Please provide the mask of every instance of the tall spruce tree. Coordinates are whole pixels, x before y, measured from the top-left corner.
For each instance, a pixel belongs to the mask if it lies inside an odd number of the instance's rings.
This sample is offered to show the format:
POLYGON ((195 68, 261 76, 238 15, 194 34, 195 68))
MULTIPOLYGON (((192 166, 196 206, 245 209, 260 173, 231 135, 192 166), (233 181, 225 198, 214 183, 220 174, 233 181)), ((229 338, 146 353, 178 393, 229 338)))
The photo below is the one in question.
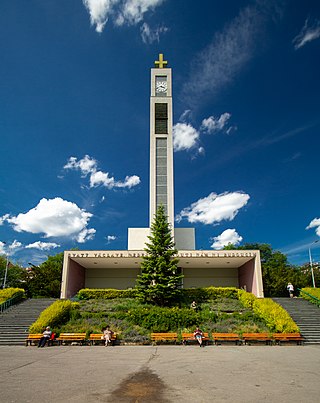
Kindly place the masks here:
POLYGON ((182 281, 183 275, 178 273, 178 266, 177 251, 172 237, 170 225, 168 223, 164 207, 160 205, 156 212, 154 220, 151 226, 151 234, 148 238, 151 242, 146 244, 146 248, 147 256, 144 257, 141 266, 141 273, 137 279, 137 289, 139 298, 145 302, 150 302, 160 306, 167 306, 172 304, 179 299, 180 291, 180 286, 182 281))

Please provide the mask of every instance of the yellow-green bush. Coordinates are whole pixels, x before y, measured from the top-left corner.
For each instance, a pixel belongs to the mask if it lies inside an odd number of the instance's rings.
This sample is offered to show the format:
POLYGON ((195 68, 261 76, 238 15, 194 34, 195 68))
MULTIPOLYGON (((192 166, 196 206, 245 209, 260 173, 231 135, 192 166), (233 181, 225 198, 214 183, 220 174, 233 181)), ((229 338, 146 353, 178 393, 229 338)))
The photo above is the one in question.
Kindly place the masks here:
POLYGON ((310 302, 311 302, 319 306, 320 306, 320 288, 316 288, 306 287, 307 288, 302 288, 300 295, 302 297, 310 302), (310 297, 312 296, 315 297, 315 298, 310 297), (318 301, 315 299, 316 298, 318 299, 318 301), (311 296, 307 295, 310 294, 311 296), (305 294, 306 293, 308 294, 305 294))
POLYGON ((239 290, 238 293, 240 301, 247 307, 251 307, 256 314, 265 321, 267 326, 271 332, 282 333, 291 333, 300 332, 298 327, 285 309, 271 299, 267 298, 260 299, 255 297, 253 294, 246 292, 242 290, 239 290))
POLYGON ((2 303, 11 298, 15 297, 18 299, 23 299, 25 296, 25 290, 20 288, 5 288, 7 289, 0 290, 0 303, 2 303))
POLYGON ((121 290, 115 289, 93 289, 85 288, 87 289, 82 289, 78 292, 77 297, 82 300, 95 299, 104 299, 125 298, 132 298, 136 296, 136 290, 134 289, 121 290))
POLYGON ((52 327, 57 327, 65 323, 69 320, 72 308, 77 308, 79 304, 77 303, 73 303, 68 300, 57 300, 42 312, 37 320, 30 326, 29 331, 31 333, 41 333, 47 325, 48 326, 52 327))

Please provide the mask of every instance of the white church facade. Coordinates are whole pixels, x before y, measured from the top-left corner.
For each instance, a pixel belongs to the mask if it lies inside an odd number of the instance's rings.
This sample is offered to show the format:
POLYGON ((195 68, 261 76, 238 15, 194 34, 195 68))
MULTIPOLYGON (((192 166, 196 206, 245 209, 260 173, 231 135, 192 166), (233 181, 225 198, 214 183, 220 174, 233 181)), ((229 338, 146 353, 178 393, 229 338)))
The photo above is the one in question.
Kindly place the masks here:
POLYGON ((167 63, 160 54, 159 59, 151 70, 150 123, 150 164, 149 211, 149 228, 128 228, 128 250, 100 251, 65 251, 62 281, 61 298, 69 298, 75 295, 81 288, 107 288, 124 289, 134 287, 143 257, 146 253, 144 249, 157 208, 161 204, 165 207, 178 253, 179 262, 178 266, 184 275, 183 288, 212 286, 221 287, 234 287, 243 288, 259 297, 263 297, 263 291, 260 252, 256 250, 195 250, 195 228, 174 228, 173 142, 172 129, 172 69, 167 67, 167 63))

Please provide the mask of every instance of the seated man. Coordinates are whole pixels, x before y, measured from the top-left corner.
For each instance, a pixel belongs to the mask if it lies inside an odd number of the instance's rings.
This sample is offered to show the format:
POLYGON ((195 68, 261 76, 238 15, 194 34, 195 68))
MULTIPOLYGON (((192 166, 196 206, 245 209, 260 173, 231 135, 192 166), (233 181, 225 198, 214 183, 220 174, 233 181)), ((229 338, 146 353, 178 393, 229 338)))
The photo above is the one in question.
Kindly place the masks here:
POLYGON ((51 337, 52 333, 52 332, 49 326, 48 325, 43 333, 43 335, 39 341, 38 346, 39 347, 44 347, 47 341, 49 341, 51 337))

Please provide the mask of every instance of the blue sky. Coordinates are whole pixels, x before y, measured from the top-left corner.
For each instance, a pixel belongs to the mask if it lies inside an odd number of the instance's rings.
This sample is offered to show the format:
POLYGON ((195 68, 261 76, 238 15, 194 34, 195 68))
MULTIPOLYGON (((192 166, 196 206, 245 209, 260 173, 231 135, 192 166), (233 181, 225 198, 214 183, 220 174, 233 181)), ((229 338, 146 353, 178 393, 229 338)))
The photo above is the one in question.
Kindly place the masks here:
POLYGON ((0 253, 9 253, 12 260, 25 264, 39 264, 49 255, 76 247, 83 249, 127 249, 127 227, 148 227, 149 120, 150 70, 159 53, 163 53, 173 71, 175 198, 176 227, 196 227, 196 246, 203 249, 220 248, 226 243, 264 242, 287 254, 291 263, 300 264, 308 261, 308 249, 311 244, 314 261, 320 259, 320 230, 320 194, 318 166, 320 120, 319 109, 320 79, 320 2, 308 0, 281 1, 149 0, 19 0, 2 0, 0 4, 0 124, 1 146, 0 189, 0 253))

